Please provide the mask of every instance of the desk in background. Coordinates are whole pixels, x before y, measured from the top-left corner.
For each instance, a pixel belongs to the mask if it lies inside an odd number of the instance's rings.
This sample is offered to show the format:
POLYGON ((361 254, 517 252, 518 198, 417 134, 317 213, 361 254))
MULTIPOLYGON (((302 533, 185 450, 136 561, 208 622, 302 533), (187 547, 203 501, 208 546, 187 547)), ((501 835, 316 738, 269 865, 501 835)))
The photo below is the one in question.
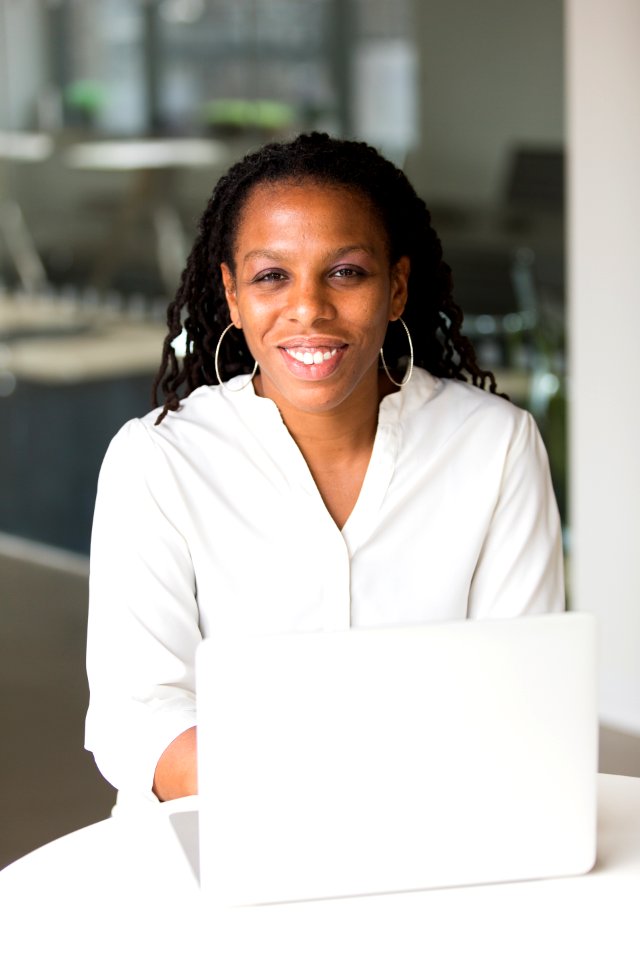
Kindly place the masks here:
POLYGON ((151 220, 156 238, 156 258, 165 290, 169 294, 173 294, 186 260, 188 250, 181 222, 173 201, 173 176, 177 170, 207 168, 212 170, 212 186, 229 158, 227 148, 219 142, 205 139, 176 139, 106 141, 75 144, 66 151, 65 160, 70 168, 80 171, 99 171, 130 174, 132 178, 128 189, 124 194, 102 251, 94 266, 90 284, 102 290, 108 287, 123 256, 129 231, 136 220, 147 218, 151 220))
POLYGON ((146 414, 151 408, 151 383, 159 364, 165 331, 157 322, 141 322, 115 311, 111 319, 106 308, 74 309, 60 301, 42 299, 41 310, 29 309, 21 319, 16 310, 4 310, 0 297, 0 458, 4 467, 0 473, 0 529, 5 532, 81 553, 88 553, 98 471, 109 442, 125 421, 146 414))

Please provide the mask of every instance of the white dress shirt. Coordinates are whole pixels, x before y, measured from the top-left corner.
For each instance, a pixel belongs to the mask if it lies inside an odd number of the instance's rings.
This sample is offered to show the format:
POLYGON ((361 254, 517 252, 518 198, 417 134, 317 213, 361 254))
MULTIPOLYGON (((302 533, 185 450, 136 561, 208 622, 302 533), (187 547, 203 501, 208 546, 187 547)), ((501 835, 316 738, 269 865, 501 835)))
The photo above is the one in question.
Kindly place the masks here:
MULTIPOLYGON (((306 463, 272 400, 257 397, 251 384, 241 391, 201 386, 156 428, 157 411, 125 425, 112 441, 101 469, 92 536, 88 660, 91 694, 86 741, 105 777, 121 790, 149 796, 156 764, 168 743, 196 722, 193 656, 202 638, 245 632, 269 634, 467 618, 500 618, 564 610, 560 525, 544 448, 532 416, 504 400, 460 381, 438 379, 417 368, 409 385, 382 400, 371 460, 355 508, 341 531, 328 513, 306 463)), ((229 384, 236 389, 247 378, 239 377, 229 384)))

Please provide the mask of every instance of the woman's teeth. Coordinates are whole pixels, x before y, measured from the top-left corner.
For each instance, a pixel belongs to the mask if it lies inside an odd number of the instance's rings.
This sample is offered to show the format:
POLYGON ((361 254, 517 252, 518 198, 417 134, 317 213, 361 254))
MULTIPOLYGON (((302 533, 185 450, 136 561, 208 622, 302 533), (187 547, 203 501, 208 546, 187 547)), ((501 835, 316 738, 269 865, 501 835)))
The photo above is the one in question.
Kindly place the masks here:
POLYGON ((297 361, 309 365, 322 363, 330 359, 338 353, 337 348, 324 352, 318 351, 313 352, 307 351, 300 351, 284 348, 289 355, 293 357, 297 361))

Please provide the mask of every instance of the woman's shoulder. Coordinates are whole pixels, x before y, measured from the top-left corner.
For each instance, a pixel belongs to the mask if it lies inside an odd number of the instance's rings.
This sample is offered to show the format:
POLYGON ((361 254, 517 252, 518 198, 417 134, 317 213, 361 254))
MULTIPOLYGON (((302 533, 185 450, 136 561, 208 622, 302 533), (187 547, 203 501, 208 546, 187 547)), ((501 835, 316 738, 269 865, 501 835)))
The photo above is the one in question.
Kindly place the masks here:
POLYGON ((457 451, 465 458, 469 456, 480 464, 503 462, 507 456, 516 455, 530 448, 536 448, 540 445, 539 431, 531 414, 505 398, 461 380, 436 377, 422 370, 416 370, 416 383, 411 401, 405 404, 400 417, 406 450, 418 449, 447 450, 450 457, 457 451))
POLYGON ((160 406, 140 417, 129 420, 122 426, 111 442, 109 450, 110 456, 121 456, 139 460, 147 457, 172 461, 184 458, 200 460, 206 451, 210 456, 225 455, 230 447, 239 448, 244 447, 248 436, 253 434, 266 435, 272 427, 273 415, 262 407, 273 405, 257 397, 249 384, 249 389, 240 389, 233 381, 231 386, 201 386, 181 400, 177 410, 170 410, 157 422, 164 409, 160 406))
POLYGON ((463 380, 437 377, 422 369, 415 369, 416 378, 415 393, 418 407, 425 409, 429 408, 440 418, 446 418, 454 422, 461 422, 471 417, 490 423, 500 424, 514 428, 519 427, 529 414, 510 400, 463 380))
POLYGON ((157 407, 138 419, 140 423, 152 433, 158 430, 162 433, 181 429, 182 424, 206 423, 210 421, 212 412, 219 406, 222 398, 222 390, 217 386, 202 386, 197 388, 186 397, 182 398, 177 409, 167 411, 160 423, 156 423, 163 410, 162 406, 157 407))
POLYGON ((478 472, 501 470, 506 462, 531 459, 536 462, 544 460, 543 445, 536 422, 531 413, 504 398, 464 381, 437 377, 418 370, 417 393, 422 395, 422 401, 403 417, 403 434, 406 451, 441 451, 451 462, 460 457, 478 472))
POLYGON ((155 450, 169 450, 187 446, 192 442, 201 442, 203 431, 212 436, 228 434, 233 428, 228 422, 230 412, 222 409, 220 388, 204 386, 197 389, 181 401, 178 410, 169 410, 158 424, 158 419, 164 409, 158 406, 142 416, 132 418, 123 423, 110 442, 107 454, 112 458, 119 456, 143 459, 155 450))

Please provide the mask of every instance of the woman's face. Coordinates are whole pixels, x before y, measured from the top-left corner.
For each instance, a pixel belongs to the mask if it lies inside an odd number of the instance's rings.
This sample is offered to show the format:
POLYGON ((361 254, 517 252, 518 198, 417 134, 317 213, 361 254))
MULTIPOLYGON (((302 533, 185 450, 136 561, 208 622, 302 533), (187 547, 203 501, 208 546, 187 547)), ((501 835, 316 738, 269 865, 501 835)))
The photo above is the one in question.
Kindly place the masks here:
POLYGON ((378 402, 378 357, 388 323, 401 315, 406 300, 409 262, 407 257, 390 266, 386 233, 366 196, 344 188, 309 183, 282 183, 256 185, 244 205, 236 237, 233 264, 222 264, 222 273, 231 319, 243 332, 250 350, 260 369, 256 392, 275 401, 286 420, 286 410, 314 413, 336 410, 343 404, 371 396, 378 402))

